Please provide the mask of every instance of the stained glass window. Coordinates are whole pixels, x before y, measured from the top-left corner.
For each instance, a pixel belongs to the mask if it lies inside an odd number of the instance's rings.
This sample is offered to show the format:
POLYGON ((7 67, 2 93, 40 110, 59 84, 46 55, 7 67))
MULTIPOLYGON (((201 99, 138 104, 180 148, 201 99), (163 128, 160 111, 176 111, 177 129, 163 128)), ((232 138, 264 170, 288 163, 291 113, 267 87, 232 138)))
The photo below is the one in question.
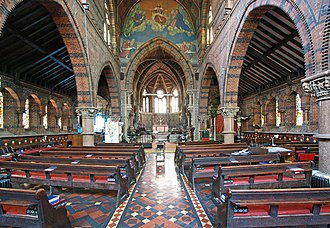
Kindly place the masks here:
POLYGON ((296 126, 302 126, 303 122, 303 112, 301 106, 301 99, 299 94, 297 94, 296 97, 296 126))
POLYGON ((277 98, 275 101, 275 105, 276 119, 276 126, 280 126, 281 122, 281 113, 279 111, 279 103, 277 98))
POLYGON ((45 115, 43 117, 43 125, 45 129, 48 129, 48 113, 47 109, 48 111, 48 107, 46 104, 45 109, 45 115))
POLYGON ((111 38, 110 31, 111 27, 110 22, 110 14, 109 7, 107 2, 109 1, 105 0, 104 3, 105 8, 104 11, 105 16, 104 27, 104 39, 106 43, 110 46, 111 44, 111 38))
POLYGON ((210 45, 213 41, 213 30, 212 25, 213 21, 212 10, 212 6, 210 6, 208 14, 207 35, 207 44, 210 45))
POLYGON ((4 117, 3 112, 3 95, 1 91, 0 93, 0 128, 3 128, 4 127, 4 123, 3 118, 4 117))
POLYGON ((58 123, 59 129, 62 129, 62 120, 60 116, 58 119, 58 123))
POLYGON ((26 99, 24 106, 24 110, 22 120, 22 124, 24 128, 24 129, 28 129, 29 127, 29 99, 26 99))
POLYGON ((164 92, 162 90, 158 90, 157 92, 157 96, 155 98, 155 113, 166 113, 166 97, 164 97, 164 92))
POLYGON ((177 89, 174 89, 172 99, 172 104, 171 106, 172 112, 178 112, 179 110, 179 101, 178 94, 179 96, 177 89))

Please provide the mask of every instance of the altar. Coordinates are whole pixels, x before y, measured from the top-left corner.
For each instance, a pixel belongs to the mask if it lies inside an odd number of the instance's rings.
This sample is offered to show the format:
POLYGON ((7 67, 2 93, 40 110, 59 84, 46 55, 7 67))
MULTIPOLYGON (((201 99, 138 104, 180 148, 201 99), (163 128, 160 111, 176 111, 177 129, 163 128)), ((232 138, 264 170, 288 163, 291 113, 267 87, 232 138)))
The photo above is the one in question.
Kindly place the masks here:
POLYGON ((156 133, 168 132, 168 125, 164 125, 166 124, 162 125, 153 125, 153 132, 156 133))

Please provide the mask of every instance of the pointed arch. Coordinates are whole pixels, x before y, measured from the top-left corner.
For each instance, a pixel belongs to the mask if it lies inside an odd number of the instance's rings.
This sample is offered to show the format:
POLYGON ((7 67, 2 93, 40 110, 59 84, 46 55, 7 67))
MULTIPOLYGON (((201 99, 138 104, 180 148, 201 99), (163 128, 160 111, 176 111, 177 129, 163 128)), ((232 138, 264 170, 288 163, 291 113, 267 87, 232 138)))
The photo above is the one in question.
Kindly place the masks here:
MULTIPOLYGON (((231 45, 229 53, 230 53, 228 61, 228 69, 225 80, 225 86, 224 103, 229 104, 230 103, 237 106, 239 80, 244 60, 244 56, 246 55, 247 49, 255 31, 262 17, 266 12, 275 7, 280 9, 290 17, 297 29, 299 36, 301 39, 304 53, 305 67, 305 76, 312 75, 315 71, 316 66, 315 57, 315 52, 310 30, 305 17, 301 10, 299 8, 297 4, 292 1, 273 1, 271 6, 267 0, 253 0, 248 4, 244 13, 240 20, 238 28, 234 37, 234 41, 231 45)), ((227 22, 227 30, 230 25, 235 23, 230 21, 237 19, 231 17, 227 22)))
MULTIPOLYGON (((210 64, 207 64, 205 68, 205 72, 204 72, 202 77, 200 86, 199 107, 199 113, 202 114, 207 114, 208 110, 209 100, 210 87, 211 87, 213 77, 215 77, 217 78, 214 66, 210 64)), ((218 85, 219 87, 219 83, 218 81, 218 85)))
POLYGON ((171 54, 176 62, 180 65, 184 73, 184 77, 186 78, 185 89, 189 90, 193 88, 192 67, 189 61, 176 45, 165 39, 161 37, 157 37, 145 43, 140 47, 138 49, 134 54, 126 69, 126 74, 125 83, 127 90, 132 90, 134 76, 140 61, 146 57, 151 52, 159 48, 171 54))

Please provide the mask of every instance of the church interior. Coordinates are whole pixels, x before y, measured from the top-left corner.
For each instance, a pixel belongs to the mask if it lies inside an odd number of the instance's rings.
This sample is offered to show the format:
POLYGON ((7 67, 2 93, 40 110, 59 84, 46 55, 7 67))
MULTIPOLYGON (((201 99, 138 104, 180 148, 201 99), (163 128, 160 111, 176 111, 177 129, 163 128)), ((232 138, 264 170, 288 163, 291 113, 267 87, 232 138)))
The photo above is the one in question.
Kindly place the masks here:
POLYGON ((330 0, 324 0, 108 0, 0 0, 0 227, 236 227, 330 227, 330 0))

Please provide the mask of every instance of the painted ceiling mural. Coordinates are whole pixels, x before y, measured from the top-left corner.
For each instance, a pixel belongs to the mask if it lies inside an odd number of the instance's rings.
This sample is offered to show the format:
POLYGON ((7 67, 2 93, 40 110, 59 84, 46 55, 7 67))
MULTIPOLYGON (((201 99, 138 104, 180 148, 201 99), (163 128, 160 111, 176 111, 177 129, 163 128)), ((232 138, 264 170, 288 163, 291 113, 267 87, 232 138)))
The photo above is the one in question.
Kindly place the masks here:
POLYGON ((192 63, 197 63, 197 39, 188 16, 184 8, 174 0, 163 1, 161 4, 154 1, 143 0, 136 4, 128 14, 121 38, 121 47, 120 58, 123 64, 127 64, 129 60, 137 49, 145 42, 155 37, 160 36, 168 40, 177 45, 180 49, 192 63))

